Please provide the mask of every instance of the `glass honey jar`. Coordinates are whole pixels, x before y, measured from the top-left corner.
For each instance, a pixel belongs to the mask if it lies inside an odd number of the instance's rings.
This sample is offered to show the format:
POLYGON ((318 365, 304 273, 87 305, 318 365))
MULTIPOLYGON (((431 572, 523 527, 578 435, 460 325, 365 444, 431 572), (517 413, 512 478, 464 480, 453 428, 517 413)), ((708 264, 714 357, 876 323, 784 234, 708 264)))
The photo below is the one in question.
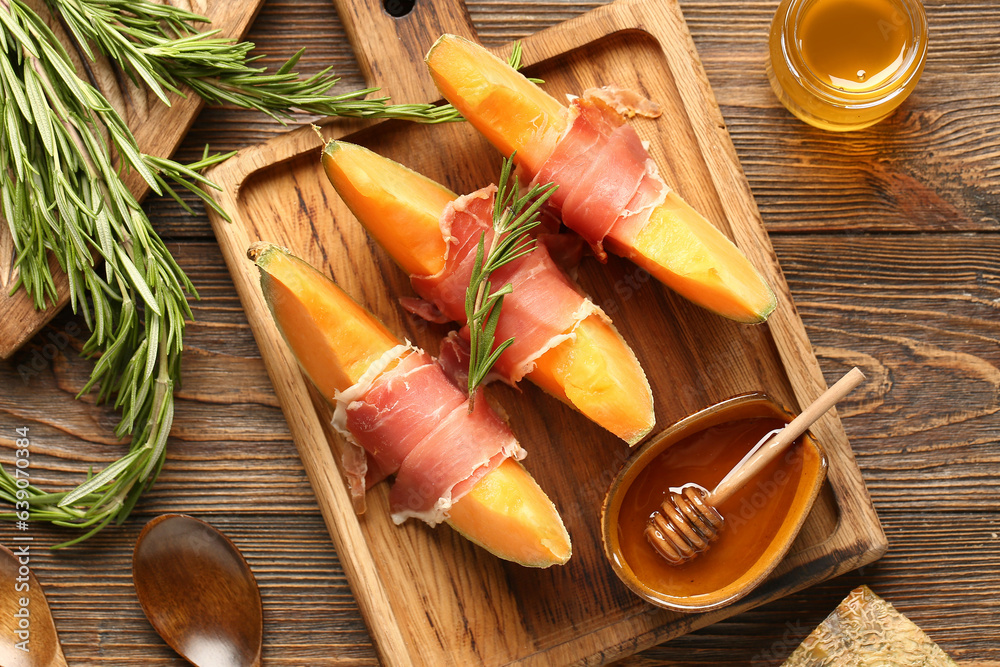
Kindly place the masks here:
POLYGON ((785 107, 804 122, 826 130, 847 131, 867 127, 883 119, 899 106, 915 87, 923 71, 927 47, 927 20, 920 0, 782 0, 775 14, 770 32, 768 74, 772 88, 785 107))

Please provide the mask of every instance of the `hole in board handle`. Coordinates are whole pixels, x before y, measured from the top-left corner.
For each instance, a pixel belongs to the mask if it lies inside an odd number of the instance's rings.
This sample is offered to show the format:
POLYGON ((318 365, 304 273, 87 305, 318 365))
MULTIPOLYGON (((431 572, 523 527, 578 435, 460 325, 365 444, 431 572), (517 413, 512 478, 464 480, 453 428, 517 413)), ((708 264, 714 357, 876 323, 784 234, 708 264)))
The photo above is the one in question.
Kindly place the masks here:
POLYGON ((409 14, 413 9, 415 4, 415 0, 382 0, 383 7, 388 14, 395 18, 400 18, 409 14))

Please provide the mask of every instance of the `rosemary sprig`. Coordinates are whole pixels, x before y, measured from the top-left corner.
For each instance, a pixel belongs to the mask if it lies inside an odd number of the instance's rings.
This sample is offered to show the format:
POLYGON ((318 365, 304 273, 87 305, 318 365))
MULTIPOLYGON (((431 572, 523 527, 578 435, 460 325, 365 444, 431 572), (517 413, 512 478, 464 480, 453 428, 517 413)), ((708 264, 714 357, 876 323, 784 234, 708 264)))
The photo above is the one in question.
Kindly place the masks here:
POLYGON ((178 197, 171 183, 192 191, 224 215, 202 186, 211 185, 198 171, 229 156, 211 156, 186 167, 173 161, 141 154, 129 129, 97 89, 78 77, 65 50, 43 20, 21 0, 0 0, 0 123, 0 202, 16 248, 19 277, 13 288, 23 287, 40 308, 57 297, 47 257, 52 253, 67 276, 73 311, 82 313, 91 333, 82 352, 98 359, 80 395, 95 390, 98 401, 113 402, 123 415, 115 431, 118 437, 132 436, 128 454, 71 491, 49 494, 33 486, 20 490, 9 473, 0 469, 0 496, 9 502, 28 501, 32 518, 88 530, 66 545, 85 539, 113 520, 123 521, 140 496, 156 479, 164 460, 164 449, 173 418, 173 390, 180 378, 180 360, 185 319, 192 317, 185 294, 196 293, 122 179, 121 170, 136 170, 154 191, 178 197), (112 150, 119 156, 121 166, 113 165, 112 150))
POLYGON ((509 282, 493 293, 489 278, 492 272, 510 262, 525 256, 535 249, 536 239, 529 233, 539 225, 539 210, 558 186, 553 183, 532 186, 524 195, 519 195, 520 181, 515 175, 513 185, 509 180, 513 169, 513 155, 503 160, 500 179, 494 201, 491 244, 486 248, 486 232, 481 233, 469 284, 466 291, 465 313, 470 335, 470 354, 468 380, 469 412, 473 410, 476 390, 484 380, 498 358, 513 342, 515 338, 510 338, 495 346, 495 335, 504 298, 514 290, 509 282))
MULTIPOLYGON (((261 56, 250 56, 255 44, 217 37, 219 30, 198 32, 197 26, 208 22, 207 18, 174 6, 141 0, 46 0, 60 16, 88 56, 94 58, 87 42, 93 42, 101 52, 118 62, 133 81, 145 83, 168 105, 167 91, 180 93, 185 85, 211 104, 229 104, 242 108, 257 110, 283 122, 293 109, 321 116, 396 118, 427 123, 438 123, 464 120, 452 105, 412 104, 390 104, 387 97, 365 98, 379 89, 368 88, 331 96, 326 93, 340 80, 327 68, 309 78, 301 78, 293 71, 304 51, 299 51, 273 73, 252 65, 261 56)), ((520 44, 511 56, 511 66, 520 67, 520 44)))

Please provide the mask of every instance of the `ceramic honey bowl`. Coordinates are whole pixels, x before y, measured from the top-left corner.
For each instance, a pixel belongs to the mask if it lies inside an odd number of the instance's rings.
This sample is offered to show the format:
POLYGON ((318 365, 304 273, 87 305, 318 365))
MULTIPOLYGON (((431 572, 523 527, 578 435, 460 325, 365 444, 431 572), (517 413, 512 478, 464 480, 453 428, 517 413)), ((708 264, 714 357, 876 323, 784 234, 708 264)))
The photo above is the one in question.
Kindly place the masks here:
POLYGON ((659 607, 685 612, 703 612, 733 603, 762 583, 787 553, 819 493, 826 474, 827 462, 821 446, 808 432, 717 508, 727 521, 712 548, 698 558, 680 565, 670 565, 656 552, 643 533, 650 515, 659 508, 670 490, 693 484, 711 490, 763 439, 790 421, 792 416, 765 395, 756 392, 725 400, 684 418, 642 447, 619 472, 608 492, 603 509, 602 530, 605 553, 616 575, 638 596, 659 607))

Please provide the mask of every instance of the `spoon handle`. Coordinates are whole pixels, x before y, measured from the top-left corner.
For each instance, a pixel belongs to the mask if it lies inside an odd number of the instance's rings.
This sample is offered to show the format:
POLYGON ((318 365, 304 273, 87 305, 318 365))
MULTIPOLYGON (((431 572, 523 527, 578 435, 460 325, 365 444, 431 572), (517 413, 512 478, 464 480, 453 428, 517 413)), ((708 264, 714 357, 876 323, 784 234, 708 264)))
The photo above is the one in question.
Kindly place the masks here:
POLYGON ((861 371, 855 367, 828 389, 794 419, 758 448, 756 452, 730 472, 708 496, 707 501, 713 505, 721 504, 771 462, 825 413, 859 384, 865 377, 861 371))

